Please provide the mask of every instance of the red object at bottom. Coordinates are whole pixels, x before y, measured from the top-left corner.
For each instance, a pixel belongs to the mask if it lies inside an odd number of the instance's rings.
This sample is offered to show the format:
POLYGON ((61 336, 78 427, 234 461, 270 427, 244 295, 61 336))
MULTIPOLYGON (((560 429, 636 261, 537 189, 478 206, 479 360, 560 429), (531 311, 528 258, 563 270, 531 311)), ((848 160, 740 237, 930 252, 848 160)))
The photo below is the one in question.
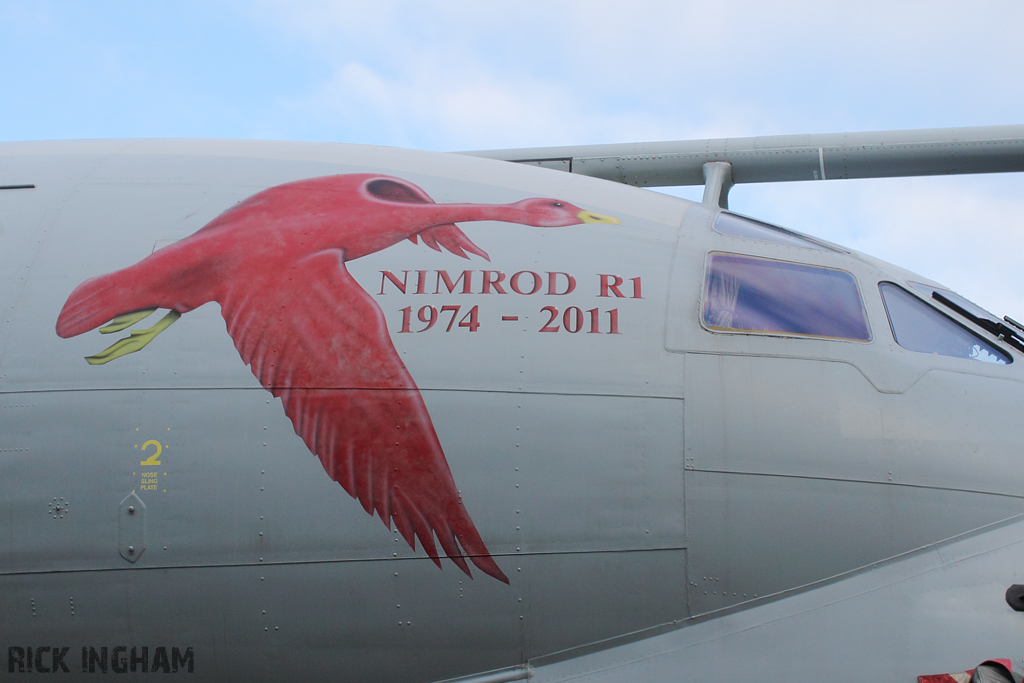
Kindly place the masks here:
POLYGON ((947 674, 938 674, 917 676, 918 683, 968 683, 973 673, 973 669, 967 671, 947 674))
MULTIPOLYGON (((975 669, 971 669, 966 671, 953 673, 925 675, 918 676, 918 683, 969 683, 975 669)), ((983 664, 993 663, 1004 667, 1008 673, 1012 671, 1012 662, 1008 659, 992 659, 982 663, 983 664)))

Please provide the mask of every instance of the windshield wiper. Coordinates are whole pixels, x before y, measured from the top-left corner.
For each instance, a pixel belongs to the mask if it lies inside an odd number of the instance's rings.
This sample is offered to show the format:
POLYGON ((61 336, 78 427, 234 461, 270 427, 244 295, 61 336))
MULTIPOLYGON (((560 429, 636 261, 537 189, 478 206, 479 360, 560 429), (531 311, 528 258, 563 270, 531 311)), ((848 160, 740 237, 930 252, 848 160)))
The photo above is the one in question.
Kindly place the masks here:
MULTIPOLYGON (((1012 346, 1019 351, 1024 352, 1024 337, 1016 330, 1001 322, 977 316, 971 313, 937 291, 933 291, 932 297, 938 301, 996 337, 1012 346)), ((1017 327, 1022 327, 1014 321, 1009 321, 1017 327)))
POLYGON ((1014 327, 1023 332, 1024 332, 1024 326, 1019 322, 1008 316, 1004 316, 1003 319, 1014 327))

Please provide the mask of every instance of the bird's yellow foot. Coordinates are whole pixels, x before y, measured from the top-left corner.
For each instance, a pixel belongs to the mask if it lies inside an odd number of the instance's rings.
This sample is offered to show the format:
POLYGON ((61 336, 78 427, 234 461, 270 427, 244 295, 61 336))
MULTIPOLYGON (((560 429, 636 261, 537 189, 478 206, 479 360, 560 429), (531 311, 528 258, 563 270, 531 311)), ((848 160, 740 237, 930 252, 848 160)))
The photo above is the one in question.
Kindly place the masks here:
POLYGON ((125 329, 147 317, 157 310, 157 308, 150 308, 124 314, 116 317, 107 325, 98 329, 103 334, 108 334, 118 332, 125 329))
MULTIPOLYGON (((86 357, 87 362, 92 365, 101 365, 125 355, 139 351, 147 345, 159 334, 181 317, 181 313, 172 309, 159 322, 147 329, 131 331, 130 336, 122 339, 96 355, 86 357)), ((99 331, 106 333, 120 331, 151 314, 155 309, 145 311, 140 311, 119 316, 110 323, 99 331)))

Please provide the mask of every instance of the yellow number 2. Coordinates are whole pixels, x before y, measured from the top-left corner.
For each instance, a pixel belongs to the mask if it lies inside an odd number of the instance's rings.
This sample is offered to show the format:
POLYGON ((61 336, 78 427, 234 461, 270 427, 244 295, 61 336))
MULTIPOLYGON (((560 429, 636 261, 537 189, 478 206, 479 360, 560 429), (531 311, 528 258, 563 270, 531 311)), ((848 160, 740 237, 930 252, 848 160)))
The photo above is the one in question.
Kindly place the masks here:
POLYGON ((162 446, 157 440, 149 440, 142 445, 142 450, 146 451, 149 446, 155 446, 156 452, 147 459, 139 463, 143 466, 158 465, 162 463, 159 459, 162 452, 162 446))

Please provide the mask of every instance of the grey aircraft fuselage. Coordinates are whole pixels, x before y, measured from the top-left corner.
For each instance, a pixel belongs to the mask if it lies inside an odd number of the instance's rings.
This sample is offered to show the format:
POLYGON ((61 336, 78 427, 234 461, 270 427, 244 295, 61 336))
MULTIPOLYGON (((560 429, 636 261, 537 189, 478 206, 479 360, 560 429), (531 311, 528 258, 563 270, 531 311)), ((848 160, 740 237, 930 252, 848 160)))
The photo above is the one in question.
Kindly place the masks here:
POLYGON ((1021 623, 1001 596, 1022 574, 1019 528, 1003 521, 1024 513, 1024 477, 1019 466, 1024 398, 1024 355, 913 288, 931 281, 852 250, 723 234, 712 226, 723 210, 603 180, 467 156, 346 145, 260 142, 143 140, 0 144, 0 186, 34 185, 0 193, 0 679, 54 671, 76 680, 111 676, 142 681, 164 670, 195 681, 282 680, 429 681, 499 671, 479 680, 654 679, 719 671, 796 678, 859 678, 843 661, 905 681, 912 675, 968 669, 988 657, 1019 657, 1021 623), (492 219, 457 223, 491 259, 461 257, 406 240, 344 263, 381 312, 394 349, 416 384, 467 512, 508 584, 471 567, 471 579, 441 553, 441 569, 332 481, 273 396, 245 364, 215 301, 191 310, 145 349, 101 366, 83 361, 113 340, 94 331, 63 339, 54 331, 59 313, 76 286, 173 246, 237 204, 264 190, 301 179, 356 173, 380 174, 414 183, 438 203, 508 204, 533 197, 554 198, 621 221, 546 228, 492 219), (706 322, 707 274, 713 254, 746 256, 842 271, 852 277, 869 333, 861 340, 722 329, 706 322), (1016 361, 1000 364, 909 350, 894 339, 879 283, 894 283, 1016 361), (811 650, 819 671, 800 670, 811 650))

